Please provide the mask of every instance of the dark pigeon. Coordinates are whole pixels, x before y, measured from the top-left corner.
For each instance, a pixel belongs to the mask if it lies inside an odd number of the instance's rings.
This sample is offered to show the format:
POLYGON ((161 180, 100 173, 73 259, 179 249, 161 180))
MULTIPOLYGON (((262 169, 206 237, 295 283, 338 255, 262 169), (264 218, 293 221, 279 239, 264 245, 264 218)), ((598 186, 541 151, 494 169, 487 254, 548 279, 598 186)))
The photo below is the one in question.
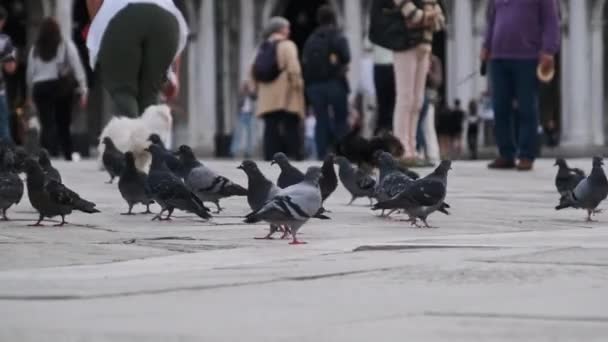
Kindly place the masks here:
POLYGON ((562 197, 567 196, 582 180, 586 178, 585 172, 577 168, 570 168, 567 164, 566 160, 559 158, 557 158, 554 166, 558 166, 558 171, 555 178, 555 185, 558 192, 562 197))
POLYGON ((114 179, 120 176, 122 172, 125 167, 125 161, 124 154, 116 148, 115 144, 110 137, 104 137, 102 142, 105 146, 104 151, 102 157, 103 164, 106 170, 111 177, 107 184, 112 184, 114 179))
POLYGON ((164 159, 164 150, 156 144, 151 144, 148 149, 152 156, 152 162, 146 183, 146 190, 153 200, 161 206, 162 211, 152 219, 155 220, 170 220, 173 211, 177 209, 192 213, 206 220, 211 218, 209 210, 195 194, 191 192, 178 176, 175 175, 167 166, 164 159), (163 212, 168 212, 166 217, 162 218, 163 212))
POLYGON ((370 175, 360 168, 356 169, 352 166, 349 160, 344 157, 339 156, 335 158, 335 160, 339 167, 339 178, 343 185, 351 195, 351 201, 347 204, 350 205, 357 199, 363 197, 368 197, 372 205, 372 197, 373 199, 376 185, 376 180, 370 175))
POLYGON ((374 159, 376 162, 376 166, 377 164, 380 169, 380 156, 384 154, 385 154, 391 158, 392 162, 394 168, 409 177, 410 179, 415 180, 420 178, 419 174, 414 171, 410 169, 406 166, 401 164, 392 154, 385 152, 381 150, 377 150, 374 154, 374 159))
MULTIPOLYGON (((243 170, 246 174, 248 179, 247 198, 248 203, 252 211, 259 211, 264 205, 264 204, 277 195, 277 194, 281 189, 264 176, 264 175, 259 169, 256 163, 250 160, 246 160, 237 168, 243 170)), ((272 236, 277 232, 281 230, 281 227, 270 223, 269 233, 264 237, 255 239, 272 239, 272 236)))
POLYGON ((7 210, 12 206, 17 204, 21 201, 24 191, 24 186, 22 181, 16 173, 14 173, 15 156, 12 149, 4 149, 0 148, 0 209, 2 212, 2 220, 7 221, 9 220, 6 214, 7 210))
POLYGON ((277 185, 283 189, 300 182, 304 179, 304 174, 299 170, 292 165, 290 163, 287 157, 284 153, 279 152, 274 155, 271 165, 277 164, 280 168, 281 172, 277 180, 277 185))
POLYGON ((62 183, 62 179, 60 174, 58 170, 52 166, 49 155, 48 151, 44 149, 41 149, 39 155, 38 162, 44 173, 46 177, 59 183, 62 183))
POLYGON ((127 203, 129 208, 127 213, 122 214, 125 215, 133 215, 132 210, 135 204, 142 204, 146 206, 146 210, 143 214, 151 214, 150 205, 154 202, 146 192, 145 188, 146 186, 147 175, 143 172, 138 170, 135 165, 135 160, 132 152, 128 152, 124 154, 124 167, 121 174, 119 175, 118 188, 123 198, 127 203))
POLYGON ((162 140, 158 134, 151 134, 148 140, 153 144, 159 146, 161 151, 160 155, 166 164, 169 170, 181 178, 185 177, 182 163, 174 154, 166 148, 162 140))
POLYGON ((337 188, 338 184, 338 178, 336 174, 334 166, 335 162, 335 157, 333 154, 329 154, 325 159, 323 164, 321 168, 322 174, 321 178, 319 182, 322 198, 322 200, 324 203, 337 188))
POLYGON ((62 226, 66 224, 65 217, 76 210, 91 214, 100 212, 96 208, 94 203, 82 199, 79 195, 62 184, 46 176, 41 167, 35 160, 29 159, 25 161, 25 170, 27 177, 26 181, 28 194, 31 205, 39 212, 39 220, 32 226, 40 226, 44 218, 52 218, 57 216, 61 216, 62 220, 57 226, 62 226))
POLYGON ((217 208, 217 213, 221 212, 222 209, 219 202, 222 199, 234 196, 247 196, 247 189, 246 189, 223 176, 219 175, 198 161, 190 147, 184 145, 179 148, 177 153, 180 157, 180 161, 183 167, 186 185, 204 202, 211 202, 215 204, 217 208))
POLYGON ((308 170, 303 181, 297 184, 293 185, 281 190, 278 194, 267 202, 258 210, 251 213, 246 216, 245 223, 255 223, 263 221, 279 226, 289 226, 293 240, 290 244, 300 244, 305 243, 297 240, 297 232, 309 219, 317 214, 322 205, 322 200, 318 182, 321 176, 321 169, 317 167, 311 167, 308 170))
POLYGON ((608 182, 603 167, 604 163, 601 157, 593 157, 593 167, 590 175, 578 183, 577 186, 563 197, 556 209, 557 210, 568 208, 583 209, 587 210, 588 214, 587 221, 592 221, 591 216, 601 211, 597 209, 597 208, 602 201, 608 197, 608 182))
POLYGON ((449 170, 451 170, 451 161, 442 161, 438 167, 430 174, 424 178, 413 181, 407 185, 406 189, 393 198, 386 201, 380 201, 371 209, 376 210, 382 210, 403 209, 410 217, 410 223, 417 225, 418 218, 424 223, 425 227, 430 228, 427 222, 428 216, 434 212, 439 210, 444 206, 444 202, 447 192, 447 175, 449 170))

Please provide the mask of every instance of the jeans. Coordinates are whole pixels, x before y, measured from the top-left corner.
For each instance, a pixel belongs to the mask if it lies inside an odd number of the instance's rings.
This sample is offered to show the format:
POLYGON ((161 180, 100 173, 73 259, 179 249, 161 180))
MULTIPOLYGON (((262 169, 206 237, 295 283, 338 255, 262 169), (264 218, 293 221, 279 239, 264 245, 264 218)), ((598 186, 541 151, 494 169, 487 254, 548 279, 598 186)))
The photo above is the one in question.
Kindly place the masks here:
POLYGON ((60 147, 66 160, 72 160, 72 142, 70 129, 72 118, 73 101, 74 99, 73 95, 58 95, 57 90, 59 81, 55 80, 34 83, 33 90, 33 99, 39 113, 39 117, 41 124, 41 146, 49 151, 52 156, 58 156, 60 147))
POLYGON ((326 82, 312 84, 308 86, 306 90, 309 101, 314 111, 316 118, 315 136, 317 148, 317 156, 321 161, 325 158, 331 145, 336 143, 345 136, 348 131, 348 126, 347 122, 348 116, 348 90, 343 80, 331 80, 326 82))
POLYGON ((282 152, 286 154, 290 159, 299 160, 301 156, 300 150, 302 143, 300 138, 299 129, 300 118, 297 114, 284 111, 276 111, 274 112, 266 113, 262 116, 265 122, 264 137, 264 158, 268 161, 272 160, 275 153, 282 152))
POLYGON ((395 107, 396 92, 395 89, 395 78, 393 65, 384 65, 378 64, 374 66, 374 83, 376 92, 377 110, 377 121, 375 131, 376 135, 381 131, 393 131, 393 118, 395 107))
POLYGON ((253 155, 254 133, 255 120, 254 116, 252 112, 240 112, 237 124, 233 133, 230 149, 231 156, 236 156, 240 151, 244 151, 244 157, 249 158, 253 155), (242 149, 243 141, 243 137, 244 139, 245 145, 242 149))
POLYGON ((10 127, 10 112, 8 108, 6 96, 5 94, 0 94, 0 140, 9 142, 13 140, 11 138, 10 127))
POLYGON ((424 127, 425 121, 429 108, 429 99, 425 96, 422 108, 420 114, 417 127, 416 142, 416 150, 422 150, 426 149, 426 141, 424 133, 424 127))
POLYGON ((490 68, 493 96, 492 100, 495 116, 495 134, 500 156, 505 159, 512 160, 516 158, 533 160, 537 157, 538 135, 537 131, 539 123, 538 98, 539 86, 536 74, 538 61, 534 59, 526 60, 504 59, 497 59, 491 61, 490 68), (515 111, 514 101, 518 103, 515 111))

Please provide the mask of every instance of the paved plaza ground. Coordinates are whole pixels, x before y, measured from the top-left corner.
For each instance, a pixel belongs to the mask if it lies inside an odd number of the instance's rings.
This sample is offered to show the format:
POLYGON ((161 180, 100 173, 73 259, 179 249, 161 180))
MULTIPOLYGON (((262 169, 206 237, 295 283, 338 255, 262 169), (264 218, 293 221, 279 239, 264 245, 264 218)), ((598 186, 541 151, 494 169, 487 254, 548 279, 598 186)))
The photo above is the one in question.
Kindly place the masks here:
MULTIPOLYGON (((327 204, 332 221, 312 221, 301 229, 301 238, 310 244, 290 247, 285 240, 259 241, 252 238, 266 233, 265 225, 246 225, 241 222, 248 209, 245 199, 235 198, 222 202, 227 210, 207 223, 179 212, 174 222, 150 222, 150 216, 120 216, 126 208, 115 185, 104 184, 108 177, 97 170, 95 162, 57 163, 67 185, 98 204, 100 215, 74 214, 67 219, 74 224, 61 228, 27 228, 37 217, 26 198, 9 213, 14 222, 0 222, 0 341, 453 341, 606 341, 608 337, 608 213, 597 215, 599 222, 586 224, 584 211, 553 211, 558 198, 552 181, 556 171, 546 159, 531 173, 488 171, 481 162, 455 162, 449 180, 448 202, 452 207, 452 216, 435 215, 428 221, 439 229, 417 229, 395 219, 376 218, 363 200, 346 207, 349 197, 341 186, 327 204)), ((245 178, 235 161, 212 161, 208 165, 246 186, 245 178)), ((263 171, 274 180, 279 170, 263 165, 263 171)), ((590 170, 590 160, 574 160, 573 165, 590 170)))

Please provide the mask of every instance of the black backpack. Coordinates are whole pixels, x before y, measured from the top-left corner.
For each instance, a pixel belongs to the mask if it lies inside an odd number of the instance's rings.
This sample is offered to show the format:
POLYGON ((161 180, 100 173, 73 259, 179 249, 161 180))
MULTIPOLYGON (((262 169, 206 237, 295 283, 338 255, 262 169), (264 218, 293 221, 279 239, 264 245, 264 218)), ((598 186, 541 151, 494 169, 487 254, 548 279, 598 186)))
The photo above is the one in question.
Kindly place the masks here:
POLYGON ((320 29, 313 33, 306 42, 303 49, 302 60, 303 76, 306 83, 327 81, 336 75, 336 73, 339 68, 339 60, 336 64, 332 64, 331 58, 331 54, 335 53, 334 44, 337 33, 335 30, 320 29))
MULTIPOLYGON (((419 43, 422 36, 422 31, 417 29, 408 29, 405 23, 405 19, 400 10, 409 2, 407 0, 403 0, 399 6, 395 5, 394 0, 373 0, 370 15, 369 37, 370 41, 376 45, 395 51, 402 51, 407 50, 415 46, 419 43)), ((418 5, 418 1, 413 2, 418 5)))
POLYGON ((266 41, 259 47, 253 66, 253 76, 256 81, 263 83, 268 83, 272 82, 278 78, 282 71, 278 65, 277 48, 280 42, 281 41, 266 41))

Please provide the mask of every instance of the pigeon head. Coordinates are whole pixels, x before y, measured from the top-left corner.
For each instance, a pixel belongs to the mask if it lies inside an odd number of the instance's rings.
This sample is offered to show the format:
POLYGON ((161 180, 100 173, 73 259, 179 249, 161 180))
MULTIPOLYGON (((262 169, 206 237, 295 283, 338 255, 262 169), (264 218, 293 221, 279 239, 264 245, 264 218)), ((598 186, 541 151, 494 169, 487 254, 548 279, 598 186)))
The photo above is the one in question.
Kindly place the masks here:
POLYGON ((111 138, 106 136, 102 139, 102 143, 107 146, 114 146, 114 144, 111 138))
POLYGON ((39 164, 36 160, 31 158, 27 158, 23 163, 24 170, 26 174, 30 175, 34 173, 39 172, 41 173, 42 171, 39 164))
POLYGON ((448 173, 448 171, 452 169, 451 166, 452 162, 449 160, 443 160, 437 168, 436 167, 435 173, 437 174, 441 174, 443 175, 448 173))
POLYGON ((40 166, 50 166, 51 164, 49 154, 47 150, 45 149, 41 149, 39 153, 38 160, 38 164, 39 162, 40 166))
POLYGON ((7 170, 11 168, 15 165, 15 156, 14 152, 9 149, 4 150, 6 151, 0 152, 1 157, 0 160, 0 165, 3 167, 1 168, 7 170))
POLYGON ((396 167, 396 163, 395 160, 391 154, 387 152, 381 152, 378 157, 378 165, 382 168, 391 168, 396 167))
POLYGON ((604 164, 602 157, 596 156, 594 156, 593 159, 593 167, 602 167, 604 164))
POLYGON ((377 162, 379 159, 382 153, 386 152, 380 149, 375 151, 374 151, 372 155, 373 160, 377 162))
POLYGON ((24 164, 25 162, 29 157, 28 153, 26 152, 24 148, 19 146, 15 148, 15 156, 14 165, 13 165, 16 171, 20 172, 24 172, 24 164))
POLYGON ((154 156, 159 156, 162 152, 162 148, 158 145, 154 144, 150 144, 145 150, 147 152, 151 153, 153 157, 154 156))
POLYGON ((236 168, 239 169, 240 169, 248 173, 251 171, 259 170, 258 169, 257 164, 253 161, 249 160, 245 160, 236 168))
POLYGON ((330 153, 325 157, 324 162, 330 164, 334 164, 334 163, 336 156, 332 153, 330 153))
POLYGON ((183 158, 188 160, 195 159, 195 155, 190 146, 185 145, 181 145, 178 149, 175 154, 183 158))
POLYGON ((131 168, 132 166, 134 169, 135 165, 135 160, 133 152, 129 151, 124 154, 127 167, 131 168))
POLYGON ((277 164, 280 166, 286 165, 289 161, 287 157, 284 153, 280 152, 277 152, 273 157, 273 161, 272 159, 271 165, 277 164))
POLYGON ((565 167, 567 167, 567 163, 566 163, 565 159, 561 158, 557 158, 555 162, 554 166, 559 166, 560 168, 565 167))
POLYGON ((153 144, 159 144, 159 145, 163 143, 159 135, 154 133, 149 136, 148 141, 149 141, 153 144))
POLYGON ((305 174, 305 180, 312 182, 317 185, 322 175, 322 171, 321 168, 314 166, 308 168, 305 174))

